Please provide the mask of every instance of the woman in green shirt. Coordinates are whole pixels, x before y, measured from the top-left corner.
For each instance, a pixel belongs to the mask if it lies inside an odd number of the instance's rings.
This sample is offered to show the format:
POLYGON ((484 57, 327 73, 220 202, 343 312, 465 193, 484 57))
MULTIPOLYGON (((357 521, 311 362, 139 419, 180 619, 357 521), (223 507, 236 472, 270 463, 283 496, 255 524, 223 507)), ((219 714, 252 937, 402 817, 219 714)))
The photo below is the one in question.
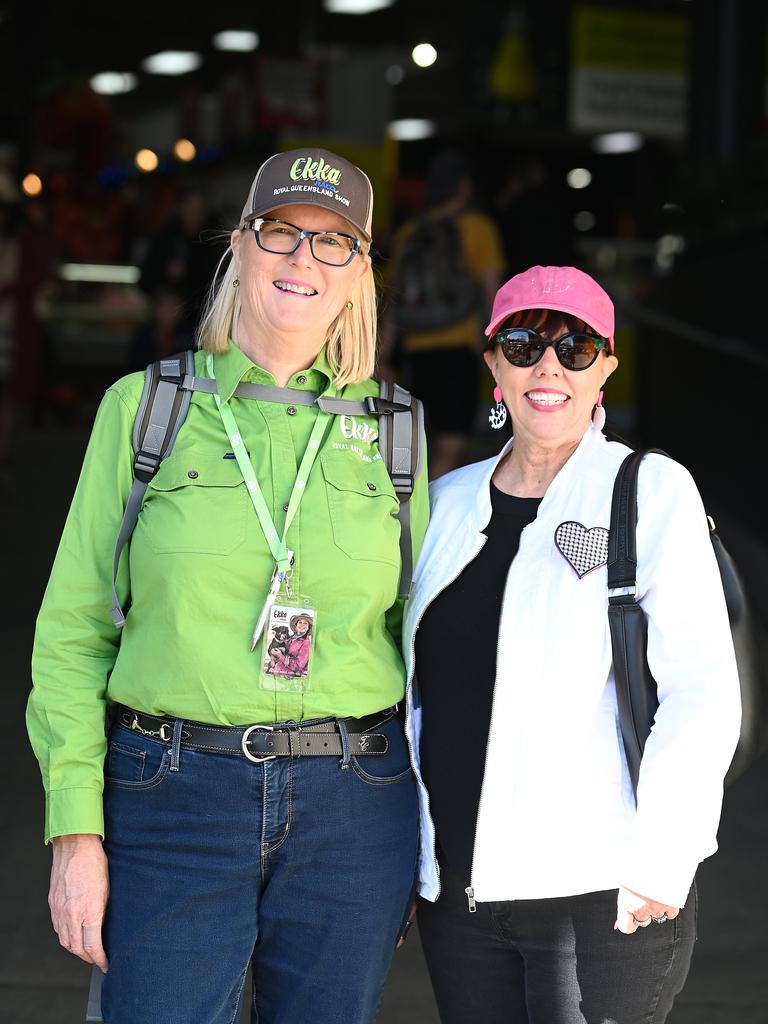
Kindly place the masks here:
MULTIPOLYGON (((376 304, 370 257, 372 190, 366 174, 336 154, 312 148, 274 155, 260 167, 213 284, 199 332, 190 407, 170 453, 149 483, 133 533, 116 572, 116 606, 128 610, 121 630, 110 615, 112 554, 133 478, 131 434, 142 394, 143 374, 128 375, 110 388, 101 404, 38 621, 27 722, 46 788, 46 840, 54 843, 50 901, 54 926, 63 947, 106 971, 101 1008, 108 1024, 160 1019, 167 1024, 228 1024, 235 1018, 249 964, 253 975, 253 1019, 265 1024, 311 1020, 317 1024, 364 1024, 375 1017, 389 960, 411 899, 417 853, 417 800, 396 705, 402 697, 399 503, 379 449, 377 416, 322 411, 312 395, 363 402, 374 395, 376 304), (312 623, 289 672, 273 669, 294 639, 296 625, 312 623)), ((415 558, 428 520, 426 472, 420 472, 409 505, 415 558)))

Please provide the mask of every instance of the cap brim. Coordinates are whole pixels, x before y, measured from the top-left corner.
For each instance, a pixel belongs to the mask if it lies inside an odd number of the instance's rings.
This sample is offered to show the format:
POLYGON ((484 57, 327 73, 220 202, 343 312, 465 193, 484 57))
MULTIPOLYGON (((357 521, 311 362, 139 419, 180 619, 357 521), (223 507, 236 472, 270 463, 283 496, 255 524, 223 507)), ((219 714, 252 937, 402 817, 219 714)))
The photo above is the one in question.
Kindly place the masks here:
MULTIPOLYGON (((608 338, 613 349, 613 332, 609 331, 606 324, 584 319, 584 309, 571 307, 562 302, 552 303, 545 301, 537 301, 536 308, 541 308, 573 315, 587 323, 602 337, 608 338)), ((515 313, 532 307, 526 304, 510 307, 490 321, 484 332, 487 337, 491 337, 498 329, 502 323, 515 313)))
POLYGON ((357 223, 338 209, 332 209, 322 203, 309 201, 306 196, 293 198, 286 197, 276 204, 273 204, 250 213, 241 220, 240 228, 256 219, 267 214, 280 207, 295 205, 309 205, 318 207, 337 214, 347 220, 362 236, 369 244, 372 240, 372 236, 361 225, 357 223))

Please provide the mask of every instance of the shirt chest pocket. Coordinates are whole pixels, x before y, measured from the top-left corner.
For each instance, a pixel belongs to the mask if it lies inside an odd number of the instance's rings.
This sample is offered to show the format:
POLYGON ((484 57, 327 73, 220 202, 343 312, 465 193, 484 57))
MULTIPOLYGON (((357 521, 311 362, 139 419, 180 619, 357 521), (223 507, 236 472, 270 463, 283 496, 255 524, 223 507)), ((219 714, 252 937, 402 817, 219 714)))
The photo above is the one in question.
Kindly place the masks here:
POLYGON ((184 455, 170 457, 164 461, 155 477, 149 484, 140 516, 140 523, 150 548, 157 553, 182 552, 227 555, 244 543, 249 501, 244 482, 236 461, 219 457, 184 455))
POLYGON ((343 459, 336 453, 322 453, 321 464, 325 481, 334 542, 345 554, 354 559, 382 562, 395 566, 400 564, 399 540, 400 536, 400 524, 397 518, 399 503, 385 468, 382 462, 355 465, 351 460, 343 459))

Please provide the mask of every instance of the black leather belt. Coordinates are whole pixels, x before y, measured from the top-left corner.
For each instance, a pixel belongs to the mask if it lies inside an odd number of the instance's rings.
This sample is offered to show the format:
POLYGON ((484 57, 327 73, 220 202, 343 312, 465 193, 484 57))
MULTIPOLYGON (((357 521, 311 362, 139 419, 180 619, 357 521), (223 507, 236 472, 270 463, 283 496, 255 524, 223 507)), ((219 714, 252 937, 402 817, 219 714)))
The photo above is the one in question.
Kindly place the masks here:
MULTIPOLYGON (((360 718, 327 718, 301 722, 278 723, 273 725, 219 726, 183 720, 181 730, 181 745, 194 750, 243 755, 255 763, 280 757, 324 756, 344 754, 340 724, 344 725, 348 738, 348 752, 350 756, 382 755, 388 751, 388 740, 386 735, 369 731, 389 722, 397 713, 397 706, 360 718)), ((115 722, 140 734, 171 745, 176 718, 168 716, 155 716, 117 704, 114 708, 115 722)))

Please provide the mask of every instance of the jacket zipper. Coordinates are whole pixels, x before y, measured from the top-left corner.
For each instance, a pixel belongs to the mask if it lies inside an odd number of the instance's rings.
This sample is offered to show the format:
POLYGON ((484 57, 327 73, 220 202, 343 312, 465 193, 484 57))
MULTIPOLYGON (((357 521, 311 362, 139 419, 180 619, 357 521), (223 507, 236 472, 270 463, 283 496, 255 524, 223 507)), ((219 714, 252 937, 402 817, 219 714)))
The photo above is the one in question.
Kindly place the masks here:
MULTIPOLYGON (((488 537, 482 534, 482 541, 472 555, 444 585, 432 597, 422 610, 414 626, 410 645, 411 649, 411 664, 413 668, 408 685, 408 690, 411 695, 411 705, 412 703, 413 680, 415 673, 415 637, 422 618, 428 608, 434 601, 441 594, 456 580, 466 566, 477 557, 487 541, 488 537)), ((434 823, 429 815, 432 828, 431 842, 433 859, 437 867, 438 899, 441 891, 440 868, 436 854, 436 836, 434 823)), ((498 658, 498 643, 497 645, 497 660, 498 658)), ((410 755, 413 759, 413 749, 410 755)))

